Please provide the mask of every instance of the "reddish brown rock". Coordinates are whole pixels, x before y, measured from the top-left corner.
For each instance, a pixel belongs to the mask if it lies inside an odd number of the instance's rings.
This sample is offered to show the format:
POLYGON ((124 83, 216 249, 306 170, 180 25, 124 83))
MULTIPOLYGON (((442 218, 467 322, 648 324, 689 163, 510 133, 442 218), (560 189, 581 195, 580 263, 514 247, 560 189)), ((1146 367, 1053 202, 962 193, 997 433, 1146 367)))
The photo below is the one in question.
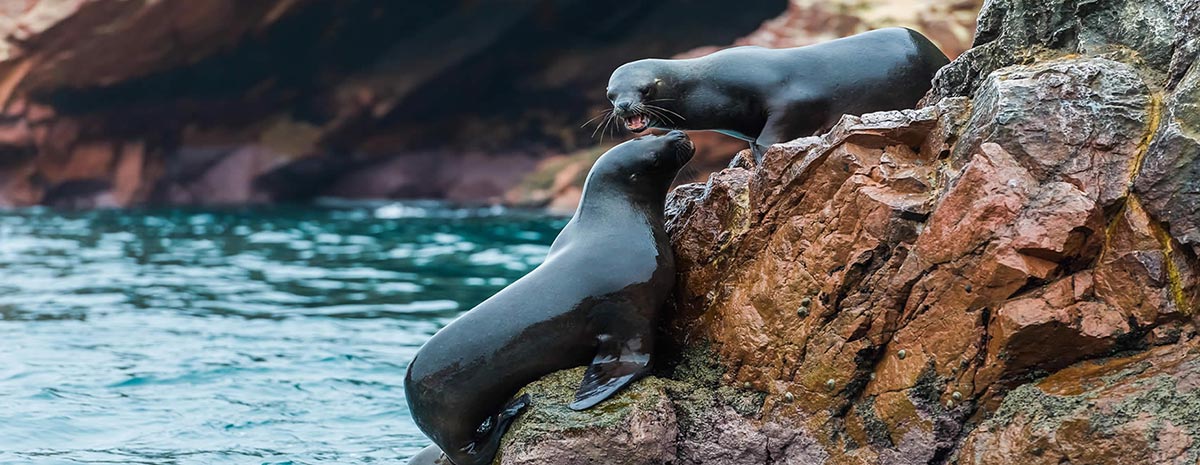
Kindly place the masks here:
MULTIPOLYGON (((1135 24, 1154 18, 1154 29, 1192 27, 1175 6, 1100 1, 1077 13, 1090 19, 1072 26, 1080 35, 1056 37, 1047 25, 1073 17, 1063 3, 991 2, 984 19, 1032 32, 1021 40, 1047 40, 1031 50, 998 50, 994 45, 969 53, 947 72, 987 71, 964 79, 964 98, 943 98, 920 110, 847 117, 828 134, 771 147, 760 167, 740 162, 711 176, 706 183, 680 186, 668 201, 667 214, 679 269, 676 304, 666 325, 666 366, 696 363, 696 347, 707 348, 716 366, 715 387, 665 369, 661 375, 699 390, 751 390, 764 395, 737 418, 721 416, 736 402, 719 398, 701 410, 713 429, 680 426, 676 463, 820 463, 845 464, 1044 463, 1195 463, 1200 454, 1199 363, 1195 325, 1200 315, 1200 264, 1190 236, 1197 193, 1191 186, 1192 128, 1200 119, 1191 112, 1191 70, 1170 85, 1171 64, 1191 54, 1185 46, 1167 54, 1152 48, 1175 40, 1134 42, 1138 29, 1122 23, 1100 32, 1093 10, 1135 24), (736 437, 769 444, 767 458, 758 455, 736 437), (705 445, 703 459, 684 454, 699 437, 705 445), (1023 65, 1001 54, 1026 54, 1023 65)), ((687 395, 667 391, 679 412, 694 406, 687 395)))
POLYGON ((1164 347, 1127 357, 1085 362, 1057 373, 1039 382, 1023 386, 1010 393, 994 416, 969 435, 957 455, 958 464, 1060 464, 1065 463, 1112 464, 1140 463, 1191 465, 1200 460, 1200 351, 1194 342, 1187 345, 1164 347))
POLYGON ((974 415, 987 416, 1009 390, 1032 378, 1125 348, 1176 342, 1197 306, 1197 258, 1182 253, 1162 227, 1146 214, 1128 191, 1157 111, 1153 96, 1132 67, 1114 61, 1078 58, 1002 70, 988 79, 971 102, 950 99, 921 111, 848 118, 828 136, 776 146, 754 173, 735 168, 713 176, 706 187, 681 189, 672 200, 670 225, 681 266, 678 315, 672 324, 676 343, 710 342, 728 369, 724 382, 763 385, 769 393, 761 413, 764 424, 800 420, 826 452, 830 463, 937 463, 949 455, 974 415), (787 392, 805 401, 786 403, 787 392))

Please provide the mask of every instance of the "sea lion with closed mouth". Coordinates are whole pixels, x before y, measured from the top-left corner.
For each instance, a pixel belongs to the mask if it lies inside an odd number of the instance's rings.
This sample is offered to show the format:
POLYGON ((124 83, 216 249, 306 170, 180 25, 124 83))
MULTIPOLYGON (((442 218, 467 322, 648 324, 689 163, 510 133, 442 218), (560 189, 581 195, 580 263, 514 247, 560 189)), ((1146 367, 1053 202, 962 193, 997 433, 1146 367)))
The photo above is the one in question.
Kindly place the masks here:
POLYGON ((673 131, 663 136, 645 136, 616 146, 601 156, 588 174, 578 210, 553 243, 544 263, 437 332, 418 352, 408 369, 404 388, 412 416, 419 428, 435 442, 408 463, 426 465, 450 460, 456 465, 481 465, 491 463, 508 426, 532 400, 526 395, 512 400, 520 388, 552 372, 589 364, 570 408, 582 410, 599 403, 649 370, 657 314, 675 285, 675 260, 664 226, 664 200, 678 171, 693 156, 694 148, 684 132, 673 131))
POLYGON ((905 28, 891 28, 872 31, 811 46, 783 49, 769 49, 755 46, 735 47, 692 59, 645 59, 622 65, 613 72, 607 89, 614 116, 620 118, 628 130, 638 133, 652 127, 662 129, 713 130, 749 142, 757 162, 771 145, 823 132, 838 122, 842 115, 913 108, 928 91, 935 73, 950 61, 927 37, 905 28))

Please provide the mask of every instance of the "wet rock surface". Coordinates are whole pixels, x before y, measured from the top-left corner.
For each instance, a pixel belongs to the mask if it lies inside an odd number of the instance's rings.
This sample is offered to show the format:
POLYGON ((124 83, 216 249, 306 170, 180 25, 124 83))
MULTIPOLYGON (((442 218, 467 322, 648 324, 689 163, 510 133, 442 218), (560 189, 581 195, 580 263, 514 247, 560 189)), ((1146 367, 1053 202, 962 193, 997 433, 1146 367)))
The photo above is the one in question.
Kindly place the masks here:
POLYGON ((715 389, 745 389, 762 393, 762 404, 734 420, 720 415, 729 404, 706 405, 710 430, 757 440, 738 441, 681 427, 674 463, 996 464, 1017 463, 1195 463, 1200 450, 1196 410, 1200 268, 1196 245, 1196 136, 1194 44, 1174 33, 1194 26, 1194 11, 1155 2, 1053 0, 1049 2, 994 1, 984 9, 978 48, 966 53, 940 76, 937 93, 923 109, 847 117, 828 134, 773 146, 759 167, 744 161, 712 175, 706 183, 680 186, 668 201, 668 226, 677 252, 679 287, 666 332, 662 379, 689 384, 669 368, 697 358, 682 347, 707 346, 714 361, 715 389), (684 453, 702 442, 704 457, 684 453))

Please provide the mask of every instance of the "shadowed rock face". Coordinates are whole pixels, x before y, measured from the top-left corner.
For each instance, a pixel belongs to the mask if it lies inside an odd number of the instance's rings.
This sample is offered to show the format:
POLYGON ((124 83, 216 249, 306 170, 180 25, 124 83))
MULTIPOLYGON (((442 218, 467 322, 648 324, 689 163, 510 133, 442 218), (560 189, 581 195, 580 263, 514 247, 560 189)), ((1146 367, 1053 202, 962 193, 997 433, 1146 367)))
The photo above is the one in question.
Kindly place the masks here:
POLYGON ((0 4, 0 206, 47 202, 126 205, 144 203, 232 203, 301 200, 320 195, 379 197, 439 197, 475 201, 492 200, 514 184, 548 151, 559 152, 592 145, 583 111, 604 102, 604 85, 611 70, 627 61, 648 56, 668 56, 703 45, 729 43, 785 9, 785 0, 757 2, 733 9, 718 1, 688 2, 685 10, 673 3, 642 0, 613 3, 572 0, 540 2, 469 1, 381 2, 366 0, 167 1, 81 0, 21 0, 0 4), (57 188, 60 184, 82 181, 111 186, 101 191, 57 188))
MULTIPOLYGON (((691 415, 709 422, 686 422, 679 415, 676 463, 996 464, 1019 463, 1196 463, 1200 458, 1198 323, 1200 319, 1200 261, 1197 257, 1197 141, 1195 31, 1194 11, 1172 2, 989 1, 975 48, 944 71, 927 108, 846 118, 828 134, 774 146, 760 167, 723 169, 703 184, 681 186, 667 204, 679 271, 679 286, 672 319, 664 329, 671 344, 661 352, 662 377, 702 392, 731 389, 762 393, 762 405, 738 411, 721 399, 691 415), (710 356, 717 376, 710 382, 672 370, 710 356), (702 443, 707 461, 690 454, 702 443), (707 357, 688 349, 708 346, 707 357)), ((676 406, 695 406, 685 397, 666 392, 676 406)), ((605 441, 582 432, 578 441, 605 441)))

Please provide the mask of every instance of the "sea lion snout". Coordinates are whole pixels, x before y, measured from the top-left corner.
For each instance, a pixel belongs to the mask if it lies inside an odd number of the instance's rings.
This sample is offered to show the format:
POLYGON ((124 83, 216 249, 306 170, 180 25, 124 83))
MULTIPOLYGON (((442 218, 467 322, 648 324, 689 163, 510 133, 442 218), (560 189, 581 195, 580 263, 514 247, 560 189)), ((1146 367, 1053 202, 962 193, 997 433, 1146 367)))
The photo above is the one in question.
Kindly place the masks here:
POLYGON ((695 147, 689 136, 684 131, 678 130, 673 130, 662 136, 669 139, 675 151, 677 161, 680 166, 687 163, 694 155, 695 151, 695 147))

